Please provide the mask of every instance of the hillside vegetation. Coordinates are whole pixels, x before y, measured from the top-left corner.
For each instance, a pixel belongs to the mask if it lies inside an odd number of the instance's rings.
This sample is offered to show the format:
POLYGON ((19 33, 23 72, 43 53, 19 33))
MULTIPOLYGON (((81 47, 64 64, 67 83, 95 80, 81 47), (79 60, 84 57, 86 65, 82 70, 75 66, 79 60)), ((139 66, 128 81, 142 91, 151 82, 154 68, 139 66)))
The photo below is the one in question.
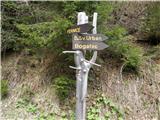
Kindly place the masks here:
MULTIPOLYGON (((110 47, 102 51, 99 51, 97 61, 103 67, 93 67, 89 74, 87 104, 87 120, 156 120, 160 119, 160 44, 160 2, 120 2, 90 1, 47 1, 43 2, 31 1, 26 2, 18 1, 1 1, 2 21, 1 44, 2 66, 1 95, 2 97, 2 119, 13 119, 62 120, 74 120, 75 116, 75 93, 76 89, 75 71, 67 67, 74 64, 74 55, 62 54, 63 50, 71 50, 72 41, 71 35, 67 35, 67 29, 76 24, 77 20, 77 13, 84 10, 89 17, 89 22, 92 22, 93 13, 98 12, 98 24, 97 32, 108 36, 109 40, 105 43, 110 47)), ((87 52, 86 57, 90 57, 92 52, 87 52)))

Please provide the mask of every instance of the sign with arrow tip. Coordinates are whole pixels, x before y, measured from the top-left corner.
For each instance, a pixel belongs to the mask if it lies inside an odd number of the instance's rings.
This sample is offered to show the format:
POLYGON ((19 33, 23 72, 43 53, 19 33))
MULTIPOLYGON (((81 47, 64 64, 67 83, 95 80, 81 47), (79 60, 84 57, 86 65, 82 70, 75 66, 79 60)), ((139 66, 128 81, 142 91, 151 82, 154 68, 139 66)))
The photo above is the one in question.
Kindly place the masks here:
POLYGON ((76 41, 99 41, 97 42, 103 41, 108 39, 109 38, 101 34, 73 34, 72 37, 72 42, 73 40, 76 41))
POLYGON ((75 50, 102 50, 108 47, 109 47, 109 46, 102 42, 93 41, 95 42, 87 41, 74 41, 76 40, 72 41, 72 49, 75 50))
POLYGON ((87 23, 85 24, 83 24, 74 26, 67 30, 68 35, 69 34, 76 33, 84 33, 88 32, 93 29, 93 26, 87 23))

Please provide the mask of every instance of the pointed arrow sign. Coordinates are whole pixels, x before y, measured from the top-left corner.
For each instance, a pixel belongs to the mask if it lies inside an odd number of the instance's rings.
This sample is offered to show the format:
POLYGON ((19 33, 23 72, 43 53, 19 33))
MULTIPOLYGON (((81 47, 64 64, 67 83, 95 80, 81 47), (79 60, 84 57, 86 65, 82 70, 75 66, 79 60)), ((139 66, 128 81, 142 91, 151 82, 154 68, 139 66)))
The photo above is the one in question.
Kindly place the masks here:
POLYGON ((93 26, 87 23, 85 24, 84 24, 73 26, 67 30, 68 35, 69 34, 76 33, 85 33, 91 30, 92 28, 93 30, 93 26))
POLYGON ((109 46, 102 42, 93 41, 95 42, 87 41, 72 41, 72 49, 75 50, 102 50, 108 47, 109 47, 109 46))
POLYGON ((72 36, 72 40, 75 41, 97 41, 97 42, 99 41, 103 41, 109 38, 107 37, 102 34, 73 34, 72 36))

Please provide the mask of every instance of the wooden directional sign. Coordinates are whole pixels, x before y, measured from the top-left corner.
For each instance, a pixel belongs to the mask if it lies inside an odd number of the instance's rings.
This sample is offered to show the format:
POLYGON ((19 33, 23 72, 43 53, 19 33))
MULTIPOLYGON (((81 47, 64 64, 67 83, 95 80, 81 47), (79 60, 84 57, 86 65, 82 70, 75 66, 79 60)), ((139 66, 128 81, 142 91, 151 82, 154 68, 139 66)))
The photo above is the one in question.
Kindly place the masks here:
POLYGON ((68 35, 69 34, 76 33, 85 33, 91 30, 92 28, 93 30, 93 26, 87 23, 85 24, 83 24, 74 26, 67 30, 68 35))
POLYGON ((109 38, 101 34, 73 34, 72 36, 72 40, 77 41, 98 41, 96 42, 100 41, 98 42, 103 41, 109 38))
POLYGON ((77 50, 79 49, 80 51, 80 49, 85 50, 100 50, 104 49, 108 47, 108 45, 106 45, 106 44, 101 41, 103 41, 109 38, 101 34, 73 34, 72 37, 72 49, 77 50))
POLYGON ((93 41, 95 42, 87 41, 77 41, 73 40, 72 43, 72 49, 77 50, 102 50, 108 47, 109 47, 109 46, 102 42, 93 41))

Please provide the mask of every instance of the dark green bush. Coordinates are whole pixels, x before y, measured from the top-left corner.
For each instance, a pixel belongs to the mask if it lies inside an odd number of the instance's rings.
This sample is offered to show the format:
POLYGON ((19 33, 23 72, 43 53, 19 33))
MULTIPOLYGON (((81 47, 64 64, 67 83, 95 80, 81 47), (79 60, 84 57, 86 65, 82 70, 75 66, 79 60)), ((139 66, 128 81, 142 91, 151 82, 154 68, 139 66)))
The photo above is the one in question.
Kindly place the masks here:
POLYGON ((69 78, 66 76, 61 76, 54 79, 54 86, 56 90, 56 92, 60 100, 66 100, 64 99, 68 97, 71 90, 73 90, 73 89, 75 86, 75 80, 73 80, 69 78))
POLYGON ((110 47, 108 48, 106 52, 111 52, 111 54, 113 54, 117 57, 121 59, 124 63, 126 68, 130 68, 135 70, 136 69, 139 67, 143 60, 143 52, 141 48, 135 45, 132 41, 133 36, 129 36, 126 30, 122 27, 118 25, 113 25, 109 27, 108 26, 108 21, 113 19, 112 18, 111 13, 119 7, 118 5, 113 3, 114 2, 101 2, 96 8, 99 15, 98 16, 98 21, 99 25, 98 30, 102 33, 103 33, 110 38, 109 39, 107 43, 110 47))
POLYGON ((30 22, 31 20, 30 16, 32 16, 30 12, 30 6, 25 5, 25 4, 14 1, 2 1, 2 47, 2 51, 4 51, 8 49, 12 49, 16 50, 19 49, 20 46, 19 41, 18 32, 15 24, 18 23, 24 23, 26 24, 30 22), (28 18, 26 19, 23 18, 28 18))
POLYGON ((68 46, 68 44, 67 43, 71 41, 66 38, 68 38, 66 33, 66 29, 71 25, 71 22, 66 19, 59 18, 55 18, 57 19, 51 22, 47 22, 39 23, 31 25, 27 25, 21 24, 17 25, 17 26, 21 32, 22 38, 22 44, 27 48, 33 49, 46 48, 50 48, 55 50, 59 52, 60 50, 60 52, 63 50, 62 46, 68 46))
POLYGON ((7 96, 8 92, 8 80, 1 80, 1 94, 2 98, 5 98, 7 96))
POLYGON ((102 16, 109 13, 111 8, 110 4, 108 4, 108 2, 78 1, 58 2, 29 2, 29 6, 28 4, 27 6, 25 2, 7 1, 3 1, 2 4, 2 46, 3 46, 2 50, 9 49, 19 50, 25 48, 33 49, 35 51, 34 49, 46 47, 52 48, 57 51, 60 52, 64 49, 72 46, 67 43, 71 42, 71 39, 66 33, 67 28, 71 26, 72 24, 76 24, 77 18, 77 12, 84 11, 89 15, 89 19, 93 16, 93 12, 97 11, 101 14, 102 12, 102 16))
MULTIPOLYGON (((77 12, 84 11, 89 15, 89 20, 92 19, 93 12, 98 12, 98 32, 106 34, 109 38, 109 43, 110 47, 109 49, 124 61, 126 65, 134 68, 138 67, 141 63, 143 53, 141 49, 133 44, 130 40, 126 40, 127 32, 120 26, 112 26, 112 27, 108 25, 108 21, 112 19, 111 13, 116 9, 118 9, 116 2, 97 1, 97 2, 91 1, 83 2, 85 1, 52 2, 44 2, 46 3, 38 2, 30 2, 28 7, 27 5, 16 2, 8 2, 3 2, 2 6, 3 10, 2 18, 2 42, 3 46, 8 45, 12 48, 18 49, 20 47, 29 49, 33 51, 38 50, 42 48, 48 48, 53 50, 59 53, 66 49, 71 49, 71 36, 66 34, 66 29, 76 23, 77 16, 77 12), (10 11, 13 11, 14 15, 10 15, 10 11), (11 26, 15 28, 10 30, 11 26), (29 13, 25 13, 28 9, 29 13)), ((154 12, 155 16, 156 16, 155 20, 157 20, 158 14, 154 12)), ((154 8, 154 9, 158 10, 158 7, 154 8)), ((160 24, 157 21, 156 24, 160 24)), ((153 23, 151 22, 146 24, 153 23)))
POLYGON ((109 50, 118 57, 124 62, 125 66, 126 67, 136 70, 140 67, 139 66, 143 63, 143 51, 139 46, 135 45, 132 41, 133 38, 134 40, 134 37, 130 35, 131 36, 127 35, 127 33, 124 28, 120 27, 121 26, 117 26, 109 30, 106 30, 106 35, 109 36, 110 40, 108 43, 110 45, 109 50))
POLYGON ((159 5, 160 7, 160 2, 152 2, 147 8, 147 16, 145 17, 147 17, 145 21, 146 21, 145 28, 146 31, 151 32, 160 32, 160 26, 159 28, 160 24, 160 9, 159 5))
MULTIPOLYGON (((29 2, 29 4, 28 6, 25 2, 13 1, 2 1, 2 51, 4 51, 8 49, 19 50, 24 48, 24 42, 21 38, 20 32, 17 27, 17 24, 30 25, 45 22, 52 22, 55 17, 56 19, 59 14, 57 14, 55 9, 57 9, 52 5, 57 6, 58 2, 53 2, 51 7, 47 6, 51 3, 45 2, 29 2)), ((51 26, 50 26, 51 28, 53 27, 51 26)))
POLYGON ((160 43, 160 26, 159 28, 160 24, 160 2, 151 2, 148 6, 146 12, 147 13, 146 18, 144 21, 143 27, 142 28, 142 32, 146 33, 146 36, 148 40, 149 40, 151 45, 156 45, 160 43))

